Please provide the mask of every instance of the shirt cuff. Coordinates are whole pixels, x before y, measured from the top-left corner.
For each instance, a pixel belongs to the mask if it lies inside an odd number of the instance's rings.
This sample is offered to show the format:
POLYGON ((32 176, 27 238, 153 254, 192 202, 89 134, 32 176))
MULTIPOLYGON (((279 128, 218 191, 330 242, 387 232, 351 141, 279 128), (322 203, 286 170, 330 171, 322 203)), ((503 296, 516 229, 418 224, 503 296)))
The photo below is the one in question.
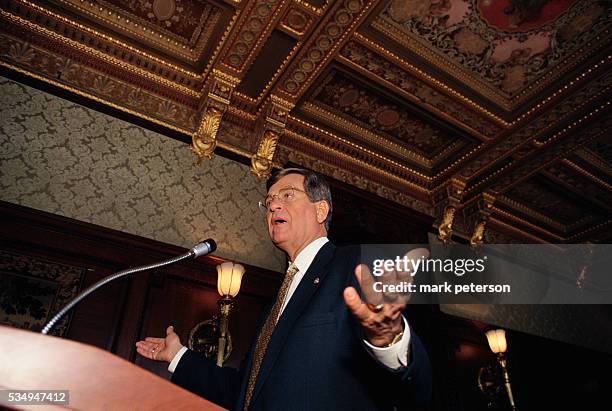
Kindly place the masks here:
POLYGON ((401 317, 404 323, 404 332, 400 341, 388 347, 377 347, 369 343, 368 341, 364 339, 366 346, 378 361, 389 368, 395 370, 407 366, 408 360, 408 349, 410 341, 410 329, 404 316, 401 317))
POLYGON ((173 374, 175 370, 178 365, 179 362, 182 357, 188 349, 187 347, 183 346, 177 353, 174 357, 170 363, 168 367, 168 371, 173 374))

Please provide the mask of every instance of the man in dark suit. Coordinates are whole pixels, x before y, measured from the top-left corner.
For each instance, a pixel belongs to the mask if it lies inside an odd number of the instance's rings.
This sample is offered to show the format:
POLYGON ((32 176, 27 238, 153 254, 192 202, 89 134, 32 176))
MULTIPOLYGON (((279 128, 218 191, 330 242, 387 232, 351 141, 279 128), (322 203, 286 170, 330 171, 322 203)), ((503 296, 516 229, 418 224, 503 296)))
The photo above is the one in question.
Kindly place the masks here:
POLYGON ((275 303, 267 313, 252 348, 239 370, 221 367, 182 346, 172 327, 168 327, 166 338, 148 338, 137 343, 137 351, 147 358, 170 362, 169 370, 173 372, 172 381, 185 388, 223 406, 237 410, 361 410, 427 408, 431 397, 431 374, 428 356, 417 336, 411 330, 401 312, 406 308, 401 304, 363 304, 358 294, 363 266, 359 265, 359 249, 355 247, 335 247, 327 238, 332 208, 330 189, 326 181, 318 174, 303 169, 285 169, 273 175, 267 182, 268 195, 259 206, 265 211, 270 236, 273 243, 287 254, 290 264, 275 303))

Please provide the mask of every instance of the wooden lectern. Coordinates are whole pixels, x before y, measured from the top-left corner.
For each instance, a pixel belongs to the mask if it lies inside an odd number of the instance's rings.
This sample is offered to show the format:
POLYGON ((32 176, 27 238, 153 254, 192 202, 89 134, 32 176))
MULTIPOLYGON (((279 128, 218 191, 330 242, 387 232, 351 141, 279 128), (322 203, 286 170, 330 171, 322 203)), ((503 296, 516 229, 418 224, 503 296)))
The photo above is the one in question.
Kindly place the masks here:
POLYGON ((7 406, 22 409, 120 410, 124 409, 137 410, 222 410, 224 409, 195 395, 123 359, 103 350, 73 341, 8 327, 0 326, 0 390, 69 390, 69 405, 38 405, 0 404, 0 409, 7 406))

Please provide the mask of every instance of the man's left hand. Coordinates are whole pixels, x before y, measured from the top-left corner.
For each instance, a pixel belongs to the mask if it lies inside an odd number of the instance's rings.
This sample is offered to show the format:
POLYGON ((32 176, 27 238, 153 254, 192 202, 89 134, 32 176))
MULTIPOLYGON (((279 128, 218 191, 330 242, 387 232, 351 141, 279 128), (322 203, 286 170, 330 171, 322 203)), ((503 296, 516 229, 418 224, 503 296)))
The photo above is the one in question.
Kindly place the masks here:
MULTIPOLYGON (((383 304, 384 299, 392 301, 396 299, 398 295, 375 293, 368 293, 369 299, 374 299, 368 304, 364 304, 354 287, 346 287, 343 294, 346 305, 359 322, 361 326, 366 340, 374 346, 385 347, 392 343, 396 336, 403 331, 404 323, 402 319, 402 313, 407 304, 392 303, 383 304)), ((373 289, 374 279, 367 265, 361 264, 355 268, 355 275, 362 291, 373 289)), ((411 270, 403 271, 385 271, 384 275, 390 279, 390 283, 413 282, 414 274, 411 270)), ((405 254, 406 259, 414 261, 428 257, 429 251, 424 248, 416 248, 405 254)))
MULTIPOLYGON (((346 287, 343 294, 345 302, 352 313, 357 319, 361 326, 366 340, 374 346, 380 347, 384 347, 389 345, 399 333, 403 332, 403 323, 401 315, 406 306, 405 304, 364 304, 354 287, 346 287)), ((355 269, 355 276, 363 290, 362 274, 365 274, 366 282, 372 277, 366 265, 360 264, 355 269)))

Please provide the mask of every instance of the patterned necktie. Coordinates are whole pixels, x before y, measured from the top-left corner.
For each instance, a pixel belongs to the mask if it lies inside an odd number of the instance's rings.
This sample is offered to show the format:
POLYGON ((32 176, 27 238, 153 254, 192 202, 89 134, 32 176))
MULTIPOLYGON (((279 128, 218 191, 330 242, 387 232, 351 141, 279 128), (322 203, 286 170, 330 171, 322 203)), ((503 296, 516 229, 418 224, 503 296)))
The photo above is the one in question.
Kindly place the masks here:
POLYGON ((252 397, 255 385, 262 361, 279 316, 280 311, 286 297, 287 293, 295 274, 298 270, 297 266, 292 263, 288 268, 285 277, 278 293, 276 301, 260 333, 256 346, 253 359, 253 363, 248 382, 244 406, 244 410, 247 411, 252 397))

